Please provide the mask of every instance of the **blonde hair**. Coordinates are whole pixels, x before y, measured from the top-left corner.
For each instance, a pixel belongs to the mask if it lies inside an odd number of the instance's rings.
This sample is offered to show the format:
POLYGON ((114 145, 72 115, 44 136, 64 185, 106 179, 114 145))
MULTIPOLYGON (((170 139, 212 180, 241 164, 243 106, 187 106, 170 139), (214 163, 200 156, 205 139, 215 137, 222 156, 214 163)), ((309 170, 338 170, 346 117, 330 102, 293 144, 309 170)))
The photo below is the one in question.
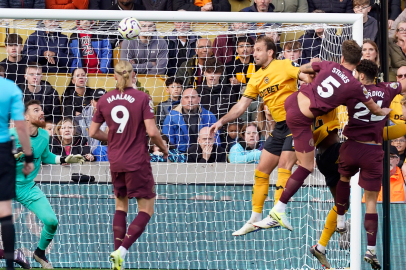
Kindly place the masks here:
MULTIPOLYGON (((54 134, 56 135, 58 139, 61 143, 62 145, 63 141, 62 137, 59 133, 60 129, 61 129, 63 124, 67 122, 70 122, 72 124, 73 128, 73 132, 72 136, 73 138, 76 134, 76 126, 72 119, 68 117, 61 120, 55 125, 54 130, 54 134)), ((72 137, 72 141, 73 143, 73 139, 72 137)))
POLYGON ((397 33, 398 33, 399 26, 402 24, 406 24, 406 20, 403 20, 399 22, 396 27, 396 30, 393 37, 395 43, 399 42, 398 41, 397 33))
POLYGON ((118 75, 117 78, 117 82, 116 86, 119 90, 120 92, 124 92, 124 90, 127 86, 128 82, 132 79, 132 75, 133 69, 132 65, 127 61, 120 61, 115 65, 114 70, 115 74, 118 75))

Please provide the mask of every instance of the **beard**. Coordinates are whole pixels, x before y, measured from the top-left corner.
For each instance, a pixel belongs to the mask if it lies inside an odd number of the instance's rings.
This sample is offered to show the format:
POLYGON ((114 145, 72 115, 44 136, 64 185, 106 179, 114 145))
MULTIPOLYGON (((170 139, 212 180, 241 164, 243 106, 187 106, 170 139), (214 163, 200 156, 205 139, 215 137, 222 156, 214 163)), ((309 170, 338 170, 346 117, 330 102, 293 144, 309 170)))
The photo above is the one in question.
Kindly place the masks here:
POLYGON ((42 121, 38 119, 37 120, 31 121, 30 121, 32 125, 38 128, 44 128, 46 127, 46 123, 43 119, 42 121))

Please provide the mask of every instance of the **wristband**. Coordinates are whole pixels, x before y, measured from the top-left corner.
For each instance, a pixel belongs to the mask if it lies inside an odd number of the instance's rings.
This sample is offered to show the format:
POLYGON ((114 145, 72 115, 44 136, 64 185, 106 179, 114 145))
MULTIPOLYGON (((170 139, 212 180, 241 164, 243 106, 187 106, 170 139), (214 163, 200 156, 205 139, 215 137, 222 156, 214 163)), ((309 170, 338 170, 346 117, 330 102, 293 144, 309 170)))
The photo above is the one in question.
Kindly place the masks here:
POLYGON ((28 163, 33 163, 34 158, 33 154, 31 155, 25 155, 25 162, 28 163))
POLYGON ((62 164, 66 163, 66 157, 62 157, 61 155, 60 160, 60 164, 62 164))

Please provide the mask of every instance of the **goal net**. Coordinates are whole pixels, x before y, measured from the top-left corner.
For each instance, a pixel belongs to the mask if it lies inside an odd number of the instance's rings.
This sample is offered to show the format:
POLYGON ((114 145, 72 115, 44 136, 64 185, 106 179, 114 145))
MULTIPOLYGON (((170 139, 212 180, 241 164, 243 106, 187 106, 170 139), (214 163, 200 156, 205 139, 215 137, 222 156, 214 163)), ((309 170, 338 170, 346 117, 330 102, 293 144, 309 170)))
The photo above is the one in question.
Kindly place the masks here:
MULTIPOLYGON (((188 15, 184 12, 176 13, 176 21, 185 22, 176 27, 174 19, 165 21, 163 13, 153 12, 147 14, 135 13, 144 29, 140 36, 153 36, 145 43, 123 41, 118 37, 117 26, 120 20, 105 20, 112 17, 123 18, 130 13, 109 12, 97 11, 87 12, 65 11, 69 19, 54 20, 59 16, 48 10, 27 19, 1 12, 0 30, 1 60, 11 56, 10 44, 3 44, 8 34, 18 34, 22 39, 22 51, 16 63, 5 61, 0 64, 5 67, 5 76, 22 80, 25 96, 45 101, 31 92, 51 87, 56 90, 43 95, 57 97, 62 102, 57 112, 55 102, 46 118, 56 124, 64 116, 76 117, 93 103, 80 93, 80 78, 84 77, 87 88, 110 90, 116 86, 111 68, 121 59, 131 60, 137 72, 137 86, 151 96, 155 107, 170 98, 165 85, 169 70, 183 81, 192 80, 191 86, 208 85, 203 72, 197 72, 200 54, 190 47, 192 42, 200 38, 209 40, 204 47, 196 50, 206 50, 226 67, 218 82, 220 92, 211 91, 208 100, 214 104, 200 104, 204 108, 211 111, 218 117, 229 109, 241 97, 248 79, 256 69, 245 66, 237 72, 236 56, 245 54, 238 49, 237 38, 255 39, 264 35, 271 37, 281 49, 278 53, 278 59, 288 58, 302 65, 316 57, 326 60, 339 61, 341 54, 341 42, 352 38, 353 25, 343 19, 329 20, 327 14, 303 14, 305 19, 299 24, 298 14, 274 14, 271 21, 260 14, 254 15, 248 20, 246 14, 230 13, 223 17, 224 13, 209 14, 206 21, 202 15, 188 15), (42 75, 35 70, 30 73, 46 83, 40 84, 23 76, 28 62, 41 63, 42 75), (84 75, 71 74, 74 68, 88 66, 87 72, 93 69, 98 73, 88 72, 84 75), (192 63, 185 76, 178 72, 183 62, 192 63), (224 89, 229 89, 226 96, 221 96, 224 89), (241 18, 241 24, 231 17, 241 18), (181 50, 170 50, 172 45, 181 50), (65 113, 69 106, 71 115, 65 113), (227 108, 222 112, 216 107, 227 108), (330 20, 337 23, 322 23, 330 20), (158 40, 159 45, 155 46, 154 40, 158 40), (67 88, 75 90, 69 94, 67 88)), ((189 156, 179 145, 175 145, 186 162, 152 162, 157 194, 155 212, 144 233, 131 248, 125 262, 125 268, 164 269, 320 269, 321 265, 309 253, 309 247, 317 243, 323 229, 325 219, 334 202, 321 173, 316 169, 289 204, 287 212, 294 228, 293 232, 278 228, 262 230, 239 237, 232 236, 233 232, 241 228, 250 217, 252 209, 251 199, 256 159, 235 163, 226 162, 202 163, 195 160, 188 160, 189 156)), ((49 200, 59 220, 57 234, 47 250, 47 256, 54 267, 91 268, 110 268, 109 255, 114 249, 112 227, 115 206, 108 161, 98 161, 79 166, 43 165, 35 181, 49 200), (72 182, 72 175, 77 173, 94 177, 94 181, 72 182)), ((16 226, 16 245, 30 258, 37 245, 43 225, 36 216, 18 203, 14 203, 14 219, 16 226)), ((328 257, 333 267, 343 269, 350 266, 349 239, 341 240, 334 234, 328 246, 328 257)), ((258 140, 262 144, 272 129, 272 120, 260 120, 259 114, 265 114, 260 97, 239 120, 240 127, 247 122, 256 122, 261 130, 258 140)), ((276 170, 271 173, 269 195, 264 205, 263 218, 274 205, 273 197, 277 177, 276 170)), ((132 221, 137 212, 136 200, 131 200, 127 222, 132 221)), ((224 138, 231 134, 225 129, 220 136, 223 147, 228 148, 224 138)), ((79 126, 82 133, 75 136, 86 137, 86 126, 79 126)), ((101 145, 92 146, 90 151, 103 149, 101 145)), ((105 160, 106 155, 93 153, 99 159, 105 160)), ((74 140, 66 145, 73 147, 74 140)), ((350 210, 346 218, 352 218, 350 210)), ((166 118, 162 111, 160 117, 166 118)), ((52 133, 60 131, 56 128, 52 133)))

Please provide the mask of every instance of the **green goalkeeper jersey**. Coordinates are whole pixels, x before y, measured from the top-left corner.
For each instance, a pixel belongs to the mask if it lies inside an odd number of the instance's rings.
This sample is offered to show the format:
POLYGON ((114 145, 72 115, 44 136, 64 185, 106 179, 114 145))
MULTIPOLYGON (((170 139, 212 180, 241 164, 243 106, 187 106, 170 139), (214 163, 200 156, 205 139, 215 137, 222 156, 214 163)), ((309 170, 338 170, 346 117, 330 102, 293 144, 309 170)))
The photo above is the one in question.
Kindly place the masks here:
MULTIPOLYGON (((56 160, 57 156, 50 152, 49 147, 49 135, 47 131, 39 127, 37 136, 30 136, 32 150, 34 158, 34 170, 27 176, 24 175, 22 171, 25 159, 25 155, 23 155, 18 159, 16 161, 16 185, 28 183, 34 180, 38 173, 40 168, 41 162, 48 164, 56 164, 56 160)), ((19 141, 17 133, 15 127, 10 130, 10 135, 14 135, 17 149, 19 149, 18 152, 22 151, 21 145, 19 141)))

